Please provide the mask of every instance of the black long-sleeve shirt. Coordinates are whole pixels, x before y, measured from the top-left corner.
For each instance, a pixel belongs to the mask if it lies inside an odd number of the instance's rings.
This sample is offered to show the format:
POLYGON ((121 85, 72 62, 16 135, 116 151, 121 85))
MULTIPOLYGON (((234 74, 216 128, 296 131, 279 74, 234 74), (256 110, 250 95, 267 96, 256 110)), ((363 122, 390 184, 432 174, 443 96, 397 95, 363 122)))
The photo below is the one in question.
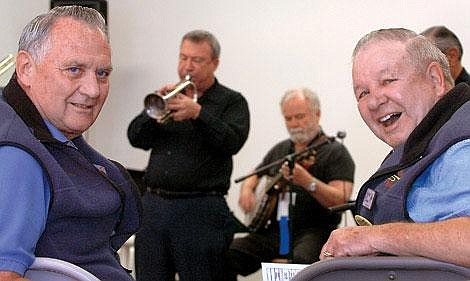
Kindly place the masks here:
POLYGON ((216 191, 226 193, 230 185, 230 178, 233 166, 232 156, 240 150, 248 137, 250 123, 250 119, 247 101, 242 95, 220 84, 216 79, 214 84, 198 99, 201 109, 199 116, 193 120, 187 120, 180 122, 171 121, 166 124, 160 124, 143 112, 136 117, 130 124, 128 130, 128 137, 132 146, 146 150, 151 149, 151 153, 144 180, 147 186, 176 192, 181 191, 187 192, 200 191, 216 191))
POLYGON ((464 82, 470 85, 470 76, 466 70, 467 69, 463 68, 462 69, 459 75, 455 80, 455 85, 460 84, 458 83, 464 82))

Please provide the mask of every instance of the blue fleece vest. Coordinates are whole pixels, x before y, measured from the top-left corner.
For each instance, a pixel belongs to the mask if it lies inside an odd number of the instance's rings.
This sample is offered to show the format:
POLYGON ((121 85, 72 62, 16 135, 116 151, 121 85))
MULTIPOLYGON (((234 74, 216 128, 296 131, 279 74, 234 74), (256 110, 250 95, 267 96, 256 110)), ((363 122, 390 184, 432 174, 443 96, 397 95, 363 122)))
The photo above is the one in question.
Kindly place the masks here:
POLYGON ((122 245, 137 229, 139 224, 140 200, 135 187, 122 166, 106 159, 86 144, 82 137, 75 138, 73 142, 77 148, 55 141, 45 141, 41 142, 33 135, 34 129, 27 126, 12 108, 1 97, 0 102, 0 145, 7 145, 19 147, 33 156, 40 164, 46 173, 52 189, 52 195, 45 230, 37 243, 35 255, 55 258, 68 261, 81 267, 92 273, 101 280, 133 280, 129 274, 120 266, 116 252, 122 245))
POLYGON ((378 170, 361 188, 356 201, 356 213, 367 219, 373 224, 380 224, 398 221, 412 221, 406 209, 406 202, 408 193, 413 183, 420 174, 436 159, 451 146, 465 139, 470 139, 470 101, 470 88, 462 84, 450 91, 430 112, 412 133, 406 143, 400 146, 389 154, 378 170))

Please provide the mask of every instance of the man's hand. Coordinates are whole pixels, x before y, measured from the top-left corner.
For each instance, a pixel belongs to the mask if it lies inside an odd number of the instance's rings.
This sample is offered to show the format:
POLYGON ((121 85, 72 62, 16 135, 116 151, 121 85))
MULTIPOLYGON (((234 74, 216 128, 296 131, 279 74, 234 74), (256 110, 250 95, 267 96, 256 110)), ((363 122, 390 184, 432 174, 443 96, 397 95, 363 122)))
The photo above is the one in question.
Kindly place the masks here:
POLYGON ((328 240, 324 245, 320 254, 320 260, 333 257, 356 256, 377 255, 378 251, 372 247, 370 238, 374 237, 374 231, 376 226, 356 226, 352 227, 346 227, 337 229, 332 232, 328 240))
POLYGON ((239 202, 238 200, 239 206, 246 212, 244 213, 249 213, 253 211, 256 205, 256 196, 255 191, 257 186, 259 182, 259 180, 258 176, 254 175, 245 180, 242 185, 240 189, 239 202))
MULTIPOLYGON (((191 119, 196 119, 199 115, 201 109, 201 105, 197 103, 191 95, 191 97, 187 96, 183 93, 178 93, 169 98, 165 101, 167 108, 171 113, 171 116, 174 121, 181 121, 191 119)), ((167 84, 159 89, 154 93, 160 96, 166 96, 170 92, 175 89, 177 84, 167 84)))
POLYGON ((183 94, 178 94, 173 97, 167 100, 167 108, 172 112, 171 115, 174 121, 181 121, 191 119, 196 119, 199 115, 201 109, 201 105, 194 101, 192 97, 189 97, 183 94))
POLYGON ((14 272, 0 271, 0 281, 29 281, 29 279, 23 278, 17 273, 14 272))
POLYGON ((296 162, 292 171, 292 175, 290 175, 290 173, 289 168, 287 163, 286 163, 281 167, 281 171, 285 179, 288 180, 294 184, 299 186, 306 187, 312 182, 313 178, 311 174, 303 167, 299 164, 297 163, 296 162))
POLYGON ((243 209, 245 213, 249 213, 253 211, 256 205, 256 196, 252 189, 250 188, 245 187, 245 188, 242 187, 240 191, 239 202, 239 206, 243 209))
POLYGON ((375 255, 379 253, 383 253, 401 256, 421 256, 452 263, 468 267, 470 266, 470 237, 469 233, 470 217, 466 216, 436 222, 422 223, 399 222, 369 226, 347 227, 334 230, 326 243, 323 247, 320 259, 326 259, 324 252, 335 257, 348 256, 356 256, 375 255))

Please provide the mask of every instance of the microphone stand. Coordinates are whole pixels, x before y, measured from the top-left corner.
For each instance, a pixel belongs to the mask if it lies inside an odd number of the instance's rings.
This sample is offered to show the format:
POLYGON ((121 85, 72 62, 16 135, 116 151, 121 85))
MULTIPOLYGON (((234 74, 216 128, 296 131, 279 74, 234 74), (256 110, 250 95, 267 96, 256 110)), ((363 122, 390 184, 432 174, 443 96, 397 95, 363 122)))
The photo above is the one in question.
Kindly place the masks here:
POLYGON ((260 174, 265 171, 277 165, 279 165, 285 162, 291 163, 289 162, 295 163, 296 160, 299 156, 304 155, 311 152, 316 150, 317 149, 321 146, 330 142, 334 140, 334 137, 331 138, 330 139, 329 137, 327 142, 320 143, 319 145, 312 145, 299 152, 289 154, 264 166, 261 167, 246 175, 235 179, 233 182, 238 183, 242 181, 251 176, 260 174))
POLYGON ((293 178, 293 172, 295 165, 295 159, 291 159, 288 161, 289 173, 289 179, 287 185, 287 189, 289 193, 288 217, 288 221, 289 251, 287 257, 288 263, 292 263, 293 259, 293 232, 294 234, 293 228, 293 224, 292 220, 293 216, 292 216, 294 208, 294 204, 293 199, 294 193, 292 189, 291 183, 293 178))

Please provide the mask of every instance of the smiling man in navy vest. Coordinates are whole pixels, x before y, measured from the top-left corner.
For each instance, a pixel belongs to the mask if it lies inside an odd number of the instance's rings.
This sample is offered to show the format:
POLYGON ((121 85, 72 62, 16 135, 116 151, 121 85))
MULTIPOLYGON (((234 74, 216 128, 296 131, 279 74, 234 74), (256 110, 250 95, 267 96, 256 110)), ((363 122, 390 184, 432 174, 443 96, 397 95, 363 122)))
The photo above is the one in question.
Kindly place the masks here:
POLYGON ((67 261, 86 269, 101 280, 134 280, 119 263, 116 252, 121 246, 138 228, 140 203, 136 187, 120 165, 105 158, 89 146, 81 136, 95 121, 108 95, 111 67, 111 50, 104 20, 98 12, 90 8, 74 6, 58 7, 33 19, 24 29, 20 39, 16 62, 16 70, 0 98, 0 280, 27 280, 21 277, 37 257, 49 257, 67 261))
POLYGON ((468 170, 470 163, 470 88, 465 82, 454 87, 446 56, 424 37, 406 29, 386 29, 371 32, 360 40, 354 51, 352 72, 354 91, 360 113, 364 121, 375 135, 393 148, 378 170, 361 188, 356 203, 357 221, 372 226, 343 228, 334 231, 323 248, 321 258, 373 255, 382 253, 406 256, 422 256, 470 267, 470 177, 468 170))

